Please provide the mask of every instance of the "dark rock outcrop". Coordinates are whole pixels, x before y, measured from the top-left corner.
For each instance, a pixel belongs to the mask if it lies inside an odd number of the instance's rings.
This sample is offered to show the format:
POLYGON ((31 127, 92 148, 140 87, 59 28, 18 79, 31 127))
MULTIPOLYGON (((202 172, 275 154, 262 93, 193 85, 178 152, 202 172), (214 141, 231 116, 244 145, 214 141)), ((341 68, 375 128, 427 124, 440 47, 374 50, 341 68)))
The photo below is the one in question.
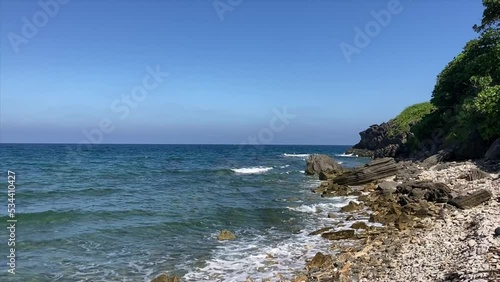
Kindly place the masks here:
POLYGON ((493 142, 493 143, 489 148, 484 157, 485 157, 486 160, 500 160, 500 138, 497 139, 497 140, 493 142))
POLYGON ((392 176, 396 175, 400 167, 392 158, 384 158, 382 159, 375 160, 369 163, 364 166, 344 173, 339 176, 332 179, 332 182, 341 185, 361 185, 365 184, 392 176))
POLYGON ((388 157, 398 157, 406 150, 405 145, 410 136, 406 134, 391 135, 391 127, 394 126, 392 121, 389 122, 371 126, 366 130, 360 133, 361 141, 346 152, 355 154, 359 156, 379 158, 388 157))
POLYGON ((336 175, 342 173, 344 168, 329 156, 325 155, 311 155, 306 161, 307 166, 305 172, 306 174, 311 175, 318 175, 323 172, 329 175, 336 175))

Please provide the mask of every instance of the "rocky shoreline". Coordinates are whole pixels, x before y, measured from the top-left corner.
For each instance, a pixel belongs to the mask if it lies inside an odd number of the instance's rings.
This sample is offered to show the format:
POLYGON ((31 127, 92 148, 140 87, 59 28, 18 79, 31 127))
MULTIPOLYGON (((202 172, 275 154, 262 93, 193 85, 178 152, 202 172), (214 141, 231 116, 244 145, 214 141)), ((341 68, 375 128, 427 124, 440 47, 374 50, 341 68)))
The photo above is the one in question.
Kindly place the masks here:
POLYGON ((497 163, 463 162, 439 163, 430 166, 423 162, 395 162, 391 159, 378 160, 363 168, 341 174, 327 179, 315 192, 320 193, 324 196, 343 196, 347 189, 350 196, 355 192, 362 193, 357 204, 353 202, 341 209, 351 221, 353 217, 361 220, 344 230, 324 228, 314 233, 334 241, 325 253, 319 253, 307 263, 307 273, 293 281, 471 281, 500 281, 500 188, 499 167, 497 163), (368 223, 382 223, 383 227, 368 226, 362 219, 370 218, 368 223))
MULTIPOLYGON (((342 215, 334 214, 330 216, 343 217, 333 226, 321 226, 309 236, 322 236, 325 240, 324 252, 319 252, 313 257, 308 259, 304 270, 290 282, 324 281, 500 281, 500 161, 475 162, 403 161, 396 162, 393 158, 376 159, 363 167, 349 170, 344 169, 329 157, 322 155, 312 155, 307 162, 306 174, 319 176, 323 183, 312 191, 324 197, 357 196, 357 200, 352 201, 340 210, 342 215)), ((151 282, 178 282, 178 278, 162 274, 151 282)), ((275 281, 290 281, 282 278, 275 281)), ((256 281, 248 278, 246 282, 256 281)))

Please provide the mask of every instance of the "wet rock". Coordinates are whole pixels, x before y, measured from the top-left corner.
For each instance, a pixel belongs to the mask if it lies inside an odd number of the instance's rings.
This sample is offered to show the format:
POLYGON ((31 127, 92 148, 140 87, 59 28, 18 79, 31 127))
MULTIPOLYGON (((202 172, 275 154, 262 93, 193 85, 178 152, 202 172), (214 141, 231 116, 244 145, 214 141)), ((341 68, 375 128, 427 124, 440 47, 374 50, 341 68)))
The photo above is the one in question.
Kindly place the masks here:
POLYGON ((352 201, 350 201, 348 205, 345 206, 340 209, 341 212, 353 212, 359 210, 361 207, 361 205, 356 203, 352 201))
POLYGON ((325 232, 330 230, 334 228, 335 227, 324 227, 326 228, 322 228, 313 232, 309 233, 309 235, 318 235, 325 232))
POLYGON ((337 231, 324 233, 320 236, 322 237, 329 240, 335 240, 354 239, 355 237, 355 231, 353 230, 339 230, 341 231, 337 231))
POLYGON ((340 185, 330 182, 326 182, 326 184, 322 184, 322 185, 313 191, 316 193, 321 194, 322 197, 333 197, 346 196, 352 193, 352 189, 348 186, 344 185, 340 185))
POLYGON ((495 237, 500 237, 500 227, 499 227, 495 229, 494 234, 495 237))
POLYGON ((337 215, 334 213, 328 213, 327 217, 333 219, 333 218, 337 218, 337 215))
POLYGON ((351 228, 354 229, 367 229, 368 227, 366 223, 362 221, 358 221, 360 222, 356 222, 351 225, 351 228))
POLYGON ((306 162, 307 166, 305 172, 306 174, 311 175, 318 175, 323 172, 330 174, 339 174, 343 172, 343 167, 339 164, 329 156, 325 155, 311 155, 306 162))
POLYGON ((236 237, 231 231, 227 230, 222 230, 218 236, 217 237, 218 240, 232 240, 236 239, 236 237))
POLYGON ((169 276, 165 274, 162 274, 150 281, 153 282, 178 282, 180 281, 178 277, 174 276, 169 276))

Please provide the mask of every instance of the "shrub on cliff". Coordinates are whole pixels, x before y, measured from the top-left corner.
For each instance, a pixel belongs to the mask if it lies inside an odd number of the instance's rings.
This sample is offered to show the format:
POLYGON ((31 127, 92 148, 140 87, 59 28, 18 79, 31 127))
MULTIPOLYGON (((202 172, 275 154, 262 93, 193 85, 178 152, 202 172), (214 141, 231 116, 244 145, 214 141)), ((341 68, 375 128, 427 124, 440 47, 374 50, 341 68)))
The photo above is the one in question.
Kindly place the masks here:
POLYGON ((396 117, 391 121, 392 125, 389 129, 389 136, 395 136, 404 134, 409 133, 412 126, 422 120, 422 118, 431 113, 435 108, 430 102, 426 102, 422 103, 418 103, 408 107, 404 110, 396 117))

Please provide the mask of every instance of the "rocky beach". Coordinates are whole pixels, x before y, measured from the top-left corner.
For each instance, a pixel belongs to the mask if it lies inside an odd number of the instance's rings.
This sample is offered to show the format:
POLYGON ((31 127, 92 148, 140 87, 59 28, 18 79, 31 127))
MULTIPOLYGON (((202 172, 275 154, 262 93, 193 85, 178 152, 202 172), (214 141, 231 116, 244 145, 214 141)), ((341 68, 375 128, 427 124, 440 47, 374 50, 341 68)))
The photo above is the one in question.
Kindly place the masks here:
MULTIPOLYGON (((420 161, 410 160, 396 161, 392 158, 375 159, 365 166, 352 169, 343 169, 334 159, 324 155, 311 155, 307 161, 306 173, 322 180, 321 185, 311 191, 325 197, 349 197, 353 199, 337 213, 321 212, 318 216, 332 218, 332 225, 319 225, 317 230, 309 235, 324 237, 324 250, 309 258, 303 270, 298 269, 295 277, 291 280, 280 277, 279 273, 274 273, 276 278, 262 281, 291 281, 295 282, 318 281, 500 281, 500 164, 499 160, 489 160, 438 162, 435 155, 420 161)), ((161 275, 152 282, 178 281, 176 277, 161 275)), ((256 281, 249 276, 247 282, 256 281)))
MULTIPOLYGON (((348 181, 364 182, 363 172, 369 172, 385 166, 386 173, 394 175, 387 177, 381 176, 367 184, 348 188, 354 191, 362 191, 363 195, 359 197, 359 203, 352 203, 344 208, 347 218, 353 217, 361 220, 343 231, 323 229, 320 236, 333 240, 332 245, 323 253, 318 253, 307 265, 308 273, 300 281, 498 281, 500 268, 500 180, 498 172, 498 164, 466 161, 460 162, 439 163, 429 167, 423 162, 401 162, 397 164, 387 158, 382 166, 376 160, 374 168, 366 167, 347 174, 361 176, 348 181), (373 227, 374 222, 382 223, 384 227, 373 227), (343 241, 343 236, 351 237, 343 241), (368 217, 368 224, 364 221, 368 217)), ((345 188, 335 182, 346 182, 346 177, 340 176, 326 180, 317 191, 326 195, 341 193, 345 188)))

